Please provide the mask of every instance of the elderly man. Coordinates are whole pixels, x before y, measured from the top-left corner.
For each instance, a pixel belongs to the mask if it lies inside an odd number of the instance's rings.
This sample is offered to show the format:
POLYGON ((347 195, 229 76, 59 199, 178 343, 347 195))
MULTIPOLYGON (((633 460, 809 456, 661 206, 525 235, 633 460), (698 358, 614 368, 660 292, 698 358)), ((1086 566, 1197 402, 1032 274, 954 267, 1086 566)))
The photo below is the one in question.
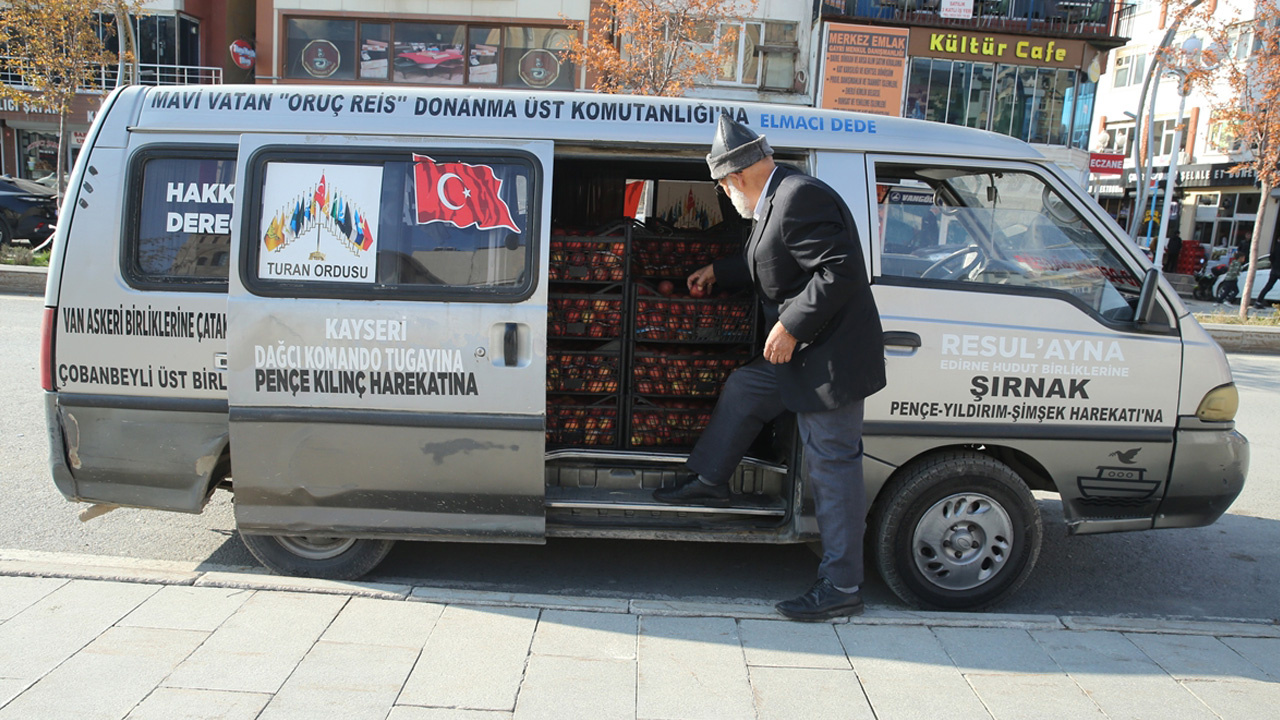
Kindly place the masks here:
POLYGON ((786 410, 796 412, 807 471, 801 476, 810 486, 824 550, 817 581, 803 596, 777 604, 778 612, 791 619, 816 621, 863 612, 859 587, 863 578, 862 552, 866 513, 861 438, 864 399, 885 385, 882 332, 853 218, 840 196, 826 184, 801 172, 775 164, 766 138, 722 115, 707 160, 712 175, 742 216, 756 220, 743 252, 697 270, 687 280, 690 289, 753 287, 762 302, 768 334, 762 355, 730 375, 709 424, 686 463, 689 474, 673 487, 656 490, 654 497, 663 503, 726 506, 730 503, 729 479, 763 425, 786 410))

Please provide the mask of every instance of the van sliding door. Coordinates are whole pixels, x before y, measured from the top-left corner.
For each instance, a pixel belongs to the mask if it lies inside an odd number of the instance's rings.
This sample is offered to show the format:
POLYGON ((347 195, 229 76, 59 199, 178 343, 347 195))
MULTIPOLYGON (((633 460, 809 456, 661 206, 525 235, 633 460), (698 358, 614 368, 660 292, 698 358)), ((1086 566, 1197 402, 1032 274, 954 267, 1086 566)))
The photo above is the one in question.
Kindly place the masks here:
POLYGON ((229 392, 236 521, 243 532, 256 534, 526 541, 540 542, 544 532, 545 329, 548 205, 552 145, 547 142, 487 142, 307 135, 244 137, 238 160, 239 217, 229 303, 229 392))

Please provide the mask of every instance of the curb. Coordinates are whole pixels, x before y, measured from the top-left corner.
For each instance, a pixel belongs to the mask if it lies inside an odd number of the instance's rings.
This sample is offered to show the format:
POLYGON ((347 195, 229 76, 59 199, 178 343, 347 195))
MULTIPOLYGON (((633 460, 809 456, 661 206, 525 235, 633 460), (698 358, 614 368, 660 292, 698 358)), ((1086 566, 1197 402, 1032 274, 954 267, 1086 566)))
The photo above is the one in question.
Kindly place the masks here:
MULTIPOLYGON (((345 595, 364 598, 488 607, 513 607, 670 617, 725 617, 747 620, 782 620, 769 603, 743 599, 664 600, 604 598, 458 589, 403 583, 337 581, 272 575, 258 568, 22 550, 0 550, 0 576, 55 578, 268 591, 345 595)), ((1250 619, 1217 618, 1209 619, 1074 616, 986 613, 937 612, 871 608, 862 616, 834 620, 833 624, 1037 630, 1105 631, 1132 633, 1280 639, 1280 624, 1250 619)))
POLYGON ((37 295, 44 295, 47 282, 48 269, 44 267, 39 267, 15 265, 0 265, 0 292, 4 292, 37 295))
POLYGON ((1226 352, 1239 352, 1273 354, 1280 354, 1280 327, 1245 325, 1201 323, 1205 330, 1226 352))

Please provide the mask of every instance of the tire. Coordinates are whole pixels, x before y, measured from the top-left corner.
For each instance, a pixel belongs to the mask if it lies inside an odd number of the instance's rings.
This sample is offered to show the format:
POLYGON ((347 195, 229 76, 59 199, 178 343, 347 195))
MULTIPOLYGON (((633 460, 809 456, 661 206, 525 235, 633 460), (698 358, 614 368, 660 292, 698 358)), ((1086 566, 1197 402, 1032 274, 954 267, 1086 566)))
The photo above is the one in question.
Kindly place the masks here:
POLYGON ((9 227, 8 223, 1 219, 0 220, 0 247, 7 247, 12 245, 14 238, 12 229, 9 227))
POLYGON ((242 541, 253 556, 264 566, 273 572, 281 575, 338 580, 355 580, 370 572, 387 556, 394 544, 393 540, 362 539, 315 536, 289 536, 240 534, 242 541))
POLYGON ((981 453, 962 451, 928 456, 906 467, 884 492, 888 493, 873 517, 873 547, 877 568, 888 586, 904 601, 916 607, 946 610, 976 610, 991 607, 1011 595, 1026 581, 1038 558, 1043 531, 1038 505, 1025 483, 1009 466, 981 453))

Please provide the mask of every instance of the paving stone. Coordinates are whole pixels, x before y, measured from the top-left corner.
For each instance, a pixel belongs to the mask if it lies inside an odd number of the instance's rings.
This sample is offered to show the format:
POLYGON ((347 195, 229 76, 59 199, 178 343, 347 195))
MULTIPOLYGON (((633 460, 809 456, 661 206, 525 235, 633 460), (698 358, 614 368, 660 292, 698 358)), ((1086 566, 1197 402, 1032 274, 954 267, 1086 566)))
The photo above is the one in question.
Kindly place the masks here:
POLYGON ((1105 716, 1099 708, 1072 679, 1065 674, 1054 675, 1042 674, 1015 675, 1006 673, 994 674, 974 674, 965 675, 968 682, 996 720, 1105 720, 1105 716))
POLYGON ((903 610, 872 606, 861 615, 848 618, 848 625, 900 625, 942 627, 968 627, 1022 629, 1059 629, 1063 627, 1061 620, 1056 616, 1048 615, 996 613, 975 613, 903 610))
POLYGON ((631 615, 550 610, 544 610, 539 620, 531 648, 532 654, 607 660, 635 660, 638 617, 631 615))
POLYGON ((796 718, 821 718, 825 720, 874 720, 875 716, 855 673, 848 669, 841 670, 782 667, 764 667, 754 666, 749 669, 758 720, 792 720, 796 718))
POLYGON ((409 648, 322 642, 315 644, 266 707, 258 720, 310 720, 323 717, 341 718, 345 720, 382 720, 387 716, 418 656, 418 648, 409 648))
POLYGON ((1275 718, 1280 704, 1280 685, 1273 682, 1188 680, 1181 683, 1222 719, 1232 719, 1275 718))
POLYGON ((637 615, 648 616, 701 617, 721 617, 769 620, 782 618, 775 609, 773 603, 760 601, 754 602, 722 602, 646 600, 631 600, 630 605, 630 612, 637 615))
POLYGON ((1199 679, 1210 680, 1229 680, 1238 679, 1267 680, 1266 674, 1215 637, 1199 636, 1166 636, 1135 634, 1126 634, 1127 638, 1177 680, 1199 679))
POLYGON ((638 679, 636 711, 637 718, 674 718, 726 720, 755 717, 746 665, 735 621, 727 618, 645 617, 641 618, 638 646, 638 679))
POLYGON ((1133 633, 1173 634, 1280 638, 1280 625, 1241 620, 1222 620, 1204 621, 1145 618, 1098 617, 1086 616, 1070 616, 1062 618, 1063 623, 1068 629, 1085 630, 1106 630, 1133 633))
POLYGON ((636 716, 636 661, 630 660, 588 659, 546 655, 534 655, 530 657, 514 713, 515 720, 606 720, 613 718, 630 720, 636 716))
POLYGON ((962 673, 1009 674, 1059 674, 1064 672, 1026 630, 986 628, 933 628, 934 633, 954 663, 962 673))
POLYGON ((145 602, 117 624, 121 626, 128 626, 194 630, 213 632, 252 595, 252 591, 216 588, 201 588, 181 586, 168 586, 160 589, 145 602))
POLYGON ((739 626, 747 664, 751 666, 763 666, 849 670, 851 666, 833 626, 826 623, 797 623, 783 620, 775 621, 741 620, 739 626))
POLYGON ((485 609, 450 606, 445 609, 425 645, 420 658, 405 684, 397 704, 489 710, 513 711, 539 612, 529 608, 497 608, 485 609))
POLYGON ((220 626, 192 656, 182 663, 166 681, 165 686, 217 690, 275 693, 295 667, 340 611, 348 598, 321 594, 310 595, 276 592, 257 592, 220 626))
POLYGON ((443 605, 362 598, 352 598, 321 637, 322 641, 421 649, 434 628, 444 609, 443 605))
POLYGON ((88 644, 158 590, 159 586, 122 583, 76 580, 63 585, 0 626, 0 677, 33 680, 38 679, 88 644))
POLYGON ((31 680, 12 678, 0 678, 0 707, 2 707, 12 699, 32 684, 31 680))
POLYGON ((513 712, 472 710, 448 708, 432 708, 399 705, 393 708, 386 720, 511 720, 513 712))
POLYGON ((1275 681, 1280 681, 1280 639, 1228 638, 1221 638, 1222 642, 1230 647, 1246 659, 1258 667, 1275 681))
POLYGON ((271 698, 268 694, 160 687, 155 690, 127 716, 124 720, 255 720, 271 698))
POLYGON ((840 625, 836 630, 871 705, 880 720, 914 719, 936 720, 939 708, 945 708, 948 720, 973 718, 990 719, 989 714, 929 628, 913 627, 840 625), (928 677, 928 682, 921 683, 921 677, 928 677))
POLYGON ((34 577, 0 577, 0 622, 9 620, 20 612, 67 583, 65 579, 34 577))
POLYGON ((78 720, 115 720, 124 716, 150 693, 177 665, 203 642, 209 634, 195 631, 142 628, 110 628, 86 647, 44 677, 0 710, 0 719, 38 718, 52 720, 63 718, 78 720))
POLYGON ((137 559, 120 557, 5 549, 0 551, 0 575, 10 575, 43 578, 65 578, 136 583, 190 585, 200 576, 195 563, 137 559))
POLYGON ((1215 717, 1206 707, 1122 634, 1113 632, 1037 631, 1031 635, 1112 720, 1166 720, 1171 717, 1183 720, 1211 720, 1215 717))

